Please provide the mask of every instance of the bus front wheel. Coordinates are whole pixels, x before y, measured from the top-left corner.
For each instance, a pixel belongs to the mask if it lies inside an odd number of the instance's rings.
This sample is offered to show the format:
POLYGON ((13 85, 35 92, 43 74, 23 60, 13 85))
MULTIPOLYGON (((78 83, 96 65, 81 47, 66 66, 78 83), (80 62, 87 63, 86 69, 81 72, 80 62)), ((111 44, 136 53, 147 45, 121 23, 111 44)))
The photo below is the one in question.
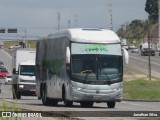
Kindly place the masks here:
POLYGON ((66 107, 70 107, 73 106, 73 102, 72 101, 68 101, 66 98, 66 92, 64 95, 64 103, 66 107))
POLYGON ((115 101, 109 101, 111 102, 107 102, 108 109, 109 108, 114 108, 115 106, 115 101))

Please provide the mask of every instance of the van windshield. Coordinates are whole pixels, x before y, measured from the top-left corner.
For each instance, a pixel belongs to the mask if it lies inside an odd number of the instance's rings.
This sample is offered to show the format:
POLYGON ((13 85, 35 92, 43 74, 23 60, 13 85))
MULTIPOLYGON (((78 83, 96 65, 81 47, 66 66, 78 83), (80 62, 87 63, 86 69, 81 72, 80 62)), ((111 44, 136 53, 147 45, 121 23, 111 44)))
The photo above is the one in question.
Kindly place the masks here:
POLYGON ((7 69, 1 69, 0 72, 8 72, 7 69))
POLYGON ((31 76, 35 76, 35 66, 31 65, 33 66, 29 65, 21 65, 20 70, 20 75, 31 76))

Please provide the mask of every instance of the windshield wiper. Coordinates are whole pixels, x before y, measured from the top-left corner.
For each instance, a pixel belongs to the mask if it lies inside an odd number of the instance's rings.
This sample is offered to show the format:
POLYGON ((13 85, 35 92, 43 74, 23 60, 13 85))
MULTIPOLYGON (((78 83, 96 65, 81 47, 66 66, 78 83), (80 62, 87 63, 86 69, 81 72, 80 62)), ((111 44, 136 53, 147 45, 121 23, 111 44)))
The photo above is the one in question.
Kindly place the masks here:
POLYGON ((120 82, 122 80, 120 78, 116 78, 118 79, 106 80, 105 79, 104 83, 109 85, 115 83, 120 82))
POLYGON ((104 83, 109 85, 113 83, 112 82, 111 80, 107 80, 105 81, 104 82, 104 83))

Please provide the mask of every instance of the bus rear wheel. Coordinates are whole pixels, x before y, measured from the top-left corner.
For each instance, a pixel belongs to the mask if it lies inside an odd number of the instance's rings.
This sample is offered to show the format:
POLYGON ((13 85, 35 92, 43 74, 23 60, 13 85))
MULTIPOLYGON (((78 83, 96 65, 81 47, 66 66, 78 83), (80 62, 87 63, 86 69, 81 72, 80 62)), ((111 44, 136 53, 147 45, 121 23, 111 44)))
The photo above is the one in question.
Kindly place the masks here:
POLYGON ((50 103, 49 99, 47 97, 47 90, 44 88, 42 91, 42 103, 45 105, 49 105, 50 103))
POLYGON ((90 108, 88 107, 93 107, 93 102, 89 102, 83 101, 84 102, 80 102, 81 106, 81 107, 85 107, 90 108))
POLYGON ((50 100, 51 104, 51 105, 56 106, 58 105, 58 101, 53 99, 50 100))
POLYGON ((107 102, 108 109, 109 108, 114 108, 115 106, 115 101, 109 101, 111 102, 107 102))

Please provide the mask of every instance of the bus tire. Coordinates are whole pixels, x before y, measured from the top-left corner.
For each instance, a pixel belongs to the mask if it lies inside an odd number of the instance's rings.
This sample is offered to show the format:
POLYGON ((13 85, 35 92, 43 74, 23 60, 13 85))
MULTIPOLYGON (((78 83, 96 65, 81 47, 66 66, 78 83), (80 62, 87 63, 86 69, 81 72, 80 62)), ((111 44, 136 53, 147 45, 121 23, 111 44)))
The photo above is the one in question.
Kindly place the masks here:
POLYGON ((51 105, 56 106, 57 106, 58 102, 57 100, 52 99, 51 101, 51 105))
POLYGON ((73 106, 73 102, 72 101, 68 101, 66 98, 66 93, 64 93, 64 103, 66 107, 72 107, 73 106))
POLYGON ((49 105, 50 103, 50 102, 46 95, 47 93, 47 91, 45 87, 42 89, 42 101, 43 105, 49 105))
POLYGON ((93 102, 83 101, 84 102, 80 102, 81 106, 81 107, 85 107, 88 108, 93 107, 93 102))
POLYGON ((115 106, 115 101, 109 101, 111 102, 107 102, 108 109, 109 108, 114 108, 115 106))

